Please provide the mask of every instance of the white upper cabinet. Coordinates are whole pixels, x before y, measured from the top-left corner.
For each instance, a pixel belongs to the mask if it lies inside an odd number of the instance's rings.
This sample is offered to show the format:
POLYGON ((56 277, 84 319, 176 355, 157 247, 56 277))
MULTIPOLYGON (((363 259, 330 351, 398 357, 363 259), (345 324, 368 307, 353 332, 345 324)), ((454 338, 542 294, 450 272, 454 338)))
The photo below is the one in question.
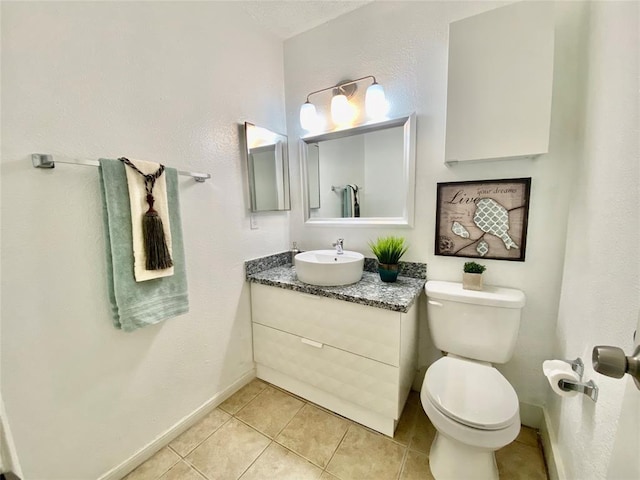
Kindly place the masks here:
POLYGON ((506 158, 533 157, 548 152, 552 93, 554 36, 553 6, 548 2, 532 2, 514 4, 454 22, 450 24, 445 162, 484 160, 506 158))

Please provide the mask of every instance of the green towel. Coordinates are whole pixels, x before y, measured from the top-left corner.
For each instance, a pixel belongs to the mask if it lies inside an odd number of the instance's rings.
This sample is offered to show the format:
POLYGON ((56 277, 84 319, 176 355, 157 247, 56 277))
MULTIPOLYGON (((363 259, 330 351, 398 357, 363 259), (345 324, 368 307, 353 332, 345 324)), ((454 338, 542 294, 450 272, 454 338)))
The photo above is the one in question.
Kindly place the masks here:
POLYGON ((105 230, 108 284, 114 327, 128 332, 186 313, 189 309, 183 240, 181 226, 177 179, 177 170, 170 168, 165 169, 171 233, 172 237, 172 256, 174 263, 174 275, 137 283, 134 276, 131 216, 125 166, 118 160, 100 159, 100 176, 105 230))
POLYGON ((348 187, 344 187, 342 191, 342 216, 343 218, 347 218, 351 217, 351 201, 350 190, 348 187))
POLYGON ((352 189, 347 185, 345 185, 342 192, 342 198, 343 218, 351 218, 355 216, 354 211, 353 204, 354 198, 352 189))

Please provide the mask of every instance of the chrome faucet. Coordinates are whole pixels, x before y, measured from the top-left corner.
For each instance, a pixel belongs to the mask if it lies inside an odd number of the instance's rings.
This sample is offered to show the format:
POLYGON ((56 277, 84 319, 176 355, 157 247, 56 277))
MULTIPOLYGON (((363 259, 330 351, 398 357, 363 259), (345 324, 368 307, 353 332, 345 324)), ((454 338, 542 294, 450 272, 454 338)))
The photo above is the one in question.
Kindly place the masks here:
POLYGON ((344 239, 342 238, 338 238, 336 242, 332 244, 336 249, 336 254, 338 255, 342 255, 343 253, 343 245, 344 239))

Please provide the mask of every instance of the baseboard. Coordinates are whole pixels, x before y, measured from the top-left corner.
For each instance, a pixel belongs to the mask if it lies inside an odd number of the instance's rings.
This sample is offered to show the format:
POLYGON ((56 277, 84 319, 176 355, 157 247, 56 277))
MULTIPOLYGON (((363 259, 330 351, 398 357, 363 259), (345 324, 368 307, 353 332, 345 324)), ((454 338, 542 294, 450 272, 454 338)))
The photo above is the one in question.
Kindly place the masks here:
POLYGON ((520 402, 519 404, 521 424, 535 429, 540 429, 543 423, 543 408, 537 405, 520 402))
POLYGON ((117 480, 122 478, 167 445, 174 439, 194 425, 211 411, 244 386, 256 377, 255 369, 252 369, 243 375, 231 385, 218 393, 195 410, 172 426, 147 445, 119 465, 102 475, 98 480, 117 480))
POLYGON ((557 439, 554 431, 551 426, 551 422, 546 409, 542 407, 543 415, 543 421, 540 430, 540 434, 542 442, 544 455, 548 470, 550 480, 564 480, 567 478, 558 447, 557 439))

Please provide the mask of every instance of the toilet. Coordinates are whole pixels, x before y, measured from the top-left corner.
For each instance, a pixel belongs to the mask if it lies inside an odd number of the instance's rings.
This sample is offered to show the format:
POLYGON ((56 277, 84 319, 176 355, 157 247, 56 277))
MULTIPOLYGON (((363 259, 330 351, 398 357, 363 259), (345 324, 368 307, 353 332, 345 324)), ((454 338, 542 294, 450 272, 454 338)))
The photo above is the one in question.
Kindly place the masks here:
POLYGON ((519 330, 521 311, 525 304, 524 292, 515 289, 487 286, 482 291, 464 290, 461 283, 438 281, 428 281, 425 285, 429 331, 435 347, 448 354, 432 364, 426 372, 420 395, 423 408, 437 431, 429 456, 430 468, 435 480, 462 479, 495 480, 499 478, 494 452, 514 441, 520 430, 519 404, 515 390, 493 364, 506 363, 513 355, 519 330))

